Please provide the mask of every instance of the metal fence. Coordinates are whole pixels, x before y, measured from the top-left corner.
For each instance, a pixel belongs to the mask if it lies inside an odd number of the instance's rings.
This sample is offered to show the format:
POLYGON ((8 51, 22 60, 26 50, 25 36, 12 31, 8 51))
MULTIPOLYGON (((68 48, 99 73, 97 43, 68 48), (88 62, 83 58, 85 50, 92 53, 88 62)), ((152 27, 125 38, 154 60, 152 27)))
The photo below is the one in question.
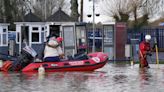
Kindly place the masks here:
POLYGON ((157 40, 157 44, 159 48, 164 48, 164 27, 155 27, 151 28, 149 27, 145 27, 147 28, 138 29, 140 30, 132 29, 128 29, 127 32, 127 42, 128 44, 132 44, 132 40, 138 40, 136 43, 133 44, 139 44, 137 42, 139 42, 143 41, 146 34, 152 35, 150 36, 152 37, 151 44, 154 44, 155 37, 157 40))
MULTIPOLYGON (((127 29, 127 44, 131 44, 132 47, 133 45, 133 52, 132 52, 134 60, 138 61, 136 60, 138 60, 138 56, 139 42, 143 41, 145 38, 144 38, 146 34, 150 34, 152 38, 151 42, 150 42, 152 46, 153 46, 155 38, 157 39, 157 43, 158 47, 160 50, 159 54, 159 58, 160 62, 163 61, 164 61, 164 51, 163 53, 164 49, 164 26, 163 28, 161 27, 157 27, 149 28, 151 27, 146 27, 138 30, 134 29, 127 29)), ((155 52, 152 52, 153 56, 152 54, 151 60, 147 60, 149 61, 153 61, 155 64, 156 58, 155 52)))
MULTIPOLYGON (((98 29, 98 28, 94 30, 95 32, 95 44, 96 52, 98 50, 99 52, 101 47, 102 49, 102 34, 103 30, 102 29, 98 29)), ((88 46, 91 50, 93 43, 93 30, 91 29, 87 29, 87 33, 88 41, 87 40, 88 44, 88 46)))

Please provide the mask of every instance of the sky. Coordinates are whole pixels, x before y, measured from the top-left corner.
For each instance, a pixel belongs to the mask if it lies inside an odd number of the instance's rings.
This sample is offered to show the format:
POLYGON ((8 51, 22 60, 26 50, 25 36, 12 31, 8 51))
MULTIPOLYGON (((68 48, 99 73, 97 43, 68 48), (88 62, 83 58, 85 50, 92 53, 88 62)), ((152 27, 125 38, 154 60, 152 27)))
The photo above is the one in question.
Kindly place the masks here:
MULTIPOLYGON (((103 23, 109 22, 113 21, 111 22, 115 21, 110 17, 104 14, 103 10, 101 9, 103 4, 103 0, 95 0, 96 1, 95 6, 95 14, 99 14, 101 15, 97 17, 96 15, 95 17, 95 21, 96 23, 100 22, 103 23)), ((92 3, 93 0, 83 0, 83 21, 86 22, 93 22, 93 16, 89 17, 86 15, 93 15, 93 1, 92 3)), ((78 5, 79 7, 78 8, 80 14, 80 4, 81 0, 78 0, 78 5)), ((63 10, 68 14, 70 14, 70 10, 69 12, 67 7, 66 9, 63 10)), ((69 5, 69 9, 70 7, 70 0, 66 0, 66 1, 69 5)))
MULTIPOLYGON (((106 16, 101 8, 102 8, 102 2, 103 4, 102 0, 97 0, 97 3, 95 3, 95 14, 99 14, 101 15, 97 17, 96 15, 95 17, 95 21, 96 23, 100 22, 104 23, 102 22, 106 22, 113 21, 111 17, 106 16)), ((92 22, 93 21, 93 17, 94 16, 91 17, 87 17, 88 14, 92 14, 93 15, 93 3, 92 0, 91 1, 87 0, 82 1, 84 2, 83 17, 83 18, 85 22, 92 22)), ((80 1, 82 0, 79 0, 79 7, 80 5, 80 1)), ((80 8, 79 9, 80 11, 80 8)))
MULTIPOLYGON (((97 17, 96 15, 95 17, 95 21, 96 23, 100 22, 103 23, 108 22, 112 22, 114 21, 113 18, 106 15, 105 16, 105 11, 101 8, 105 8, 104 5, 103 0, 94 0, 96 1, 95 6, 95 14, 99 14, 101 15, 97 17)), ((93 22, 93 16, 89 17, 86 15, 93 15, 93 0, 83 0, 83 4, 84 2, 83 6, 84 10, 83 8, 83 21, 86 22, 93 22)), ((67 7, 66 7, 63 9, 66 13, 70 15, 71 10, 70 9, 71 3, 70 5, 70 0, 65 0, 66 2, 67 3, 68 3, 67 7), (69 11, 68 9, 69 7, 69 11)), ((159 18, 159 17, 158 13, 156 17, 155 15, 153 18, 152 17, 150 21, 153 21, 159 18)), ((79 12, 80 14, 80 1, 82 0, 78 0, 79 9, 78 7, 79 12)))
MULTIPOLYGON (((112 18, 107 16, 104 14, 102 13, 104 13, 101 8, 102 8, 103 2, 103 0, 94 0, 96 1, 95 6, 95 14, 99 14, 101 15, 97 17, 96 15, 95 17, 95 21, 96 23, 101 22, 101 23, 108 22, 112 21, 113 23, 113 19, 112 18)), ((89 17, 86 15, 93 15, 93 0, 83 0, 83 21, 86 22, 93 22, 93 16, 89 17)), ((70 15, 71 10, 70 9, 71 3, 70 5, 70 0, 65 0, 66 3, 68 3, 68 6, 67 6, 63 9, 66 13, 70 15), (69 11, 68 9, 69 7, 69 11)), ((79 7, 78 8, 80 14, 80 4, 81 0, 78 0, 78 5, 79 7)))

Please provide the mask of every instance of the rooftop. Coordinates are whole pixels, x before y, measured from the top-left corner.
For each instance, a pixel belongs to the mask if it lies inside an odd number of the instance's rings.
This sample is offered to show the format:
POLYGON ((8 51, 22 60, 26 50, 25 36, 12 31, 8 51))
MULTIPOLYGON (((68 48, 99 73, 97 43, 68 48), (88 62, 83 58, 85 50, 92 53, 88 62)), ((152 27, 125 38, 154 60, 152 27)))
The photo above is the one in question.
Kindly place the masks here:
POLYGON ((73 19, 67 14, 63 11, 62 10, 60 7, 59 10, 49 17, 47 19, 48 22, 73 22, 73 19))

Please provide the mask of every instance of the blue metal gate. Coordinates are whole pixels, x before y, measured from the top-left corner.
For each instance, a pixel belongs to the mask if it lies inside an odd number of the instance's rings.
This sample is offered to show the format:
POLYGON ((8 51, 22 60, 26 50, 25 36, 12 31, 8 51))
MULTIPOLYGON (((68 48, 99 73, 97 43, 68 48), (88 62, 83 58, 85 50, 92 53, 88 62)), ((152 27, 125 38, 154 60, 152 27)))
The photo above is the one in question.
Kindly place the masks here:
MULTIPOLYGON (((139 30, 132 29, 128 29, 127 32, 128 36, 127 34, 127 43, 130 44, 131 43, 131 39, 138 39, 139 41, 139 42, 143 40, 144 40, 145 35, 147 34, 151 35, 152 38, 151 43, 152 44, 154 44, 154 40, 156 37, 157 41, 157 44, 159 48, 164 48, 164 28, 161 28, 157 27, 153 28, 145 27, 147 28, 143 28, 139 30)), ((136 44, 138 44, 137 42, 136 44)))

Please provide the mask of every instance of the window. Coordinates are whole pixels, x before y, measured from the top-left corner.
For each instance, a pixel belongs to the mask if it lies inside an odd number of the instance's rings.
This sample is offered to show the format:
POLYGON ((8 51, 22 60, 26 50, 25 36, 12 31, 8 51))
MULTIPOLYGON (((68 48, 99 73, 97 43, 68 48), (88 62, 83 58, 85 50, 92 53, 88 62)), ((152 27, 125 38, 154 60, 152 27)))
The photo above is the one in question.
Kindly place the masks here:
POLYGON ((38 43, 42 42, 41 41, 41 36, 40 38, 41 34, 41 31, 44 30, 42 27, 32 27, 31 38, 31 42, 35 44, 38 43))
POLYGON ((34 33, 33 31, 32 36, 32 42, 39 42, 39 33, 34 33))
POLYGON ((38 27, 33 27, 32 30, 34 31, 38 31, 38 27))
POLYGON ((113 30, 114 30, 113 26, 109 25, 110 26, 104 26, 104 44, 113 44, 113 30))
POLYGON ((72 31, 74 31, 72 26, 70 26, 62 28, 65 30, 63 30, 64 32, 64 38, 65 44, 64 42, 65 46, 74 46, 75 45, 74 40, 74 32, 72 31), (69 38, 69 39, 68 40, 68 38, 69 38))
POLYGON ((2 42, 3 45, 7 45, 7 34, 3 34, 2 36, 3 40, 3 44, 2 42))
POLYGON ((42 27, 42 31, 44 31, 44 27, 42 27))
POLYGON ((4 31, 0 32, 0 46, 7 46, 8 42, 7 44, 8 38, 7 34, 8 36, 7 32, 8 33, 6 28, 2 28, 3 30, 4 31))
POLYGON ((3 29, 4 34, 6 31, 6 29, 3 29))
POLYGON ((86 32, 85 34, 86 31, 84 26, 77 26, 76 29, 77 40, 77 44, 78 46, 85 45, 86 45, 86 32))

